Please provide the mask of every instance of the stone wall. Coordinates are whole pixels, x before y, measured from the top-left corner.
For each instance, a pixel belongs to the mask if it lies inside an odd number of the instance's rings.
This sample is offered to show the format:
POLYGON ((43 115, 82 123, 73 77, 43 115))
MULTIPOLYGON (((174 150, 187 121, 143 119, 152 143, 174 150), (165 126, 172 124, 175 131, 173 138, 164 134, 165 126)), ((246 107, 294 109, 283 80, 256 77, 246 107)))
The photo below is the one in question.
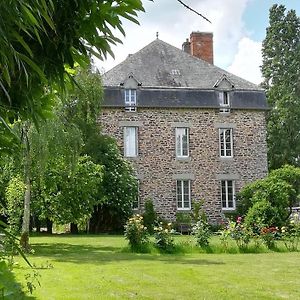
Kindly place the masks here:
POLYGON ((235 179, 236 193, 246 184, 254 180, 264 177, 267 173, 267 157, 266 134, 265 113, 261 111, 249 110, 235 110, 228 114, 221 114, 217 109, 139 109, 135 112, 125 112, 119 108, 103 108, 99 121, 102 127, 102 132, 116 138, 123 152, 123 125, 132 122, 138 127, 138 158, 130 158, 140 180, 140 208, 143 212, 145 198, 149 198, 153 200, 156 210, 164 219, 174 220, 177 212, 176 195, 176 178, 182 176, 192 179, 191 184, 192 200, 205 199, 205 208, 212 223, 222 219, 220 180, 225 179, 235 179), (181 124, 189 127, 189 158, 178 160, 175 154, 175 127, 181 124), (219 128, 225 125, 233 128, 233 158, 221 159, 219 153, 219 128))

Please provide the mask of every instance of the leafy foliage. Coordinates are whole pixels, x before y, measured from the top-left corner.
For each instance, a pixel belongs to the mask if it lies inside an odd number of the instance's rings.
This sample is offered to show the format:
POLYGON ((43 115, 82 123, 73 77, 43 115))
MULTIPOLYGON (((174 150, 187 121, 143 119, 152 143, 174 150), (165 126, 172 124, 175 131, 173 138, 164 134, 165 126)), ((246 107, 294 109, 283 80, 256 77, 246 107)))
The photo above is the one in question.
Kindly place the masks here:
POLYGON ((125 226, 125 230, 124 235, 127 240, 128 240, 130 247, 133 251, 141 251, 147 244, 149 240, 148 239, 148 234, 147 227, 144 226, 143 221, 143 217, 137 214, 128 220, 125 226))
POLYGON ((205 247, 209 246, 209 238, 211 237, 212 233, 210 230, 208 222, 205 220, 201 219, 193 225, 192 230, 192 235, 196 238, 197 244, 201 247, 205 247))
POLYGON ((286 247, 289 251, 297 251, 300 240, 300 217, 299 213, 294 213, 291 218, 289 223, 281 228, 281 237, 283 240, 286 247))
POLYGON ((246 186, 242 189, 238 195, 238 212, 242 215, 246 215, 245 222, 249 224, 260 224, 263 226, 282 226, 286 223, 291 212, 291 208, 296 202, 299 197, 300 168, 287 165, 270 173, 268 177, 257 181, 246 186))
POLYGON ((172 253, 174 249, 175 246, 173 237, 172 236, 172 224, 170 223, 164 225, 161 221, 156 228, 155 226, 154 228, 154 232, 155 244, 157 248, 163 251, 168 253, 172 253))
POLYGON ((263 42, 263 47, 262 51, 263 57, 262 72, 264 80, 263 87, 266 89, 268 102, 271 108, 268 118, 268 148, 269 168, 274 169, 279 168, 285 164, 300 165, 299 152, 300 154, 300 124, 298 120, 300 119, 300 23, 300 19, 294 10, 287 11, 283 5, 273 5, 270 10, 269 23, 265 40, 263 42))
POLYGON ((91 156, 94 162, 103 166, 103 179, 100 193, 101 203, 95 207, 95 210, 90 223, 90 228, 91 232, 95 232, 111 230, 118 230, 122 229, 126 221, 132 213, 132 205, 137 197, 137 181, 132 167, 128 161, 124 160, 114 139, 96 132, 90 135, 85 148, 87 153, 91 156))
POLYGON ((9 216, 8 219, 10 225, 12 230, 16 233, 17 233, 20 228, 20 223, 23 213, 24 199, 25 185, 23 179, 19 176, 17 175, 10 180, 6 189, 7 208, 5 212, 9 216))
POLYGON ((154 206, 153 202, 151 199, 147 199, 145 202, 145 210, 143 214, 144 222, 145 226, 147 226, 148 232, 151 234, 155 233, 154 232, 154 227, 155 223, 157 220, 157 215, 154 206))
POLYGON ((137 23, 136 17, 138 11, 143 11, 142 1, 138 0, 119 0, 115 1, 109 0, 102 1, 98 0, 60 0, 38 1, 32 0, 26 1, 20 0, 0 2, 0 43, 1 47, 0 60, 0 145, 2 151, 12 151, 18 139, 8 125, 20 118, 24 120, 31 119, 37 124, 39 119, 47 117, 53 105, 52 98, 57 89, 66 87, 66 79, 72 79, 66 70, 68 66, 72 68, 77 63, 84 65, 88 64, 91 53, 103 59, 109 53, 113 55, 109 45, 120 42, 111 29, 116 29, 125 35, 122 25, 121 17, 137 23))

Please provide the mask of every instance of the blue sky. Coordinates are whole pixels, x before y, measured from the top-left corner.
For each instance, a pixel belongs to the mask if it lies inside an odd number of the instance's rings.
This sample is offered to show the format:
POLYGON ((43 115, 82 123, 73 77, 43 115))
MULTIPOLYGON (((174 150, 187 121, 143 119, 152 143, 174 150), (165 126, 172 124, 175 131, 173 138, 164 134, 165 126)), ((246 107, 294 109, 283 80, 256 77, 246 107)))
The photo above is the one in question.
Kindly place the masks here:
POLYGON ((260 0, 253 0, 248 3, 245 11, 243 15, 244 20, 247 28, 251 31, 251 36, 254 40, 259 41, 263 40, 265 36, 265 29, 268 25, 268 19, 269 9, 272 5, 277 4, 283 4, 288 10, 292 9, 296 10, 299 17, 300 13, 300 0, 288 0, 282 1, 260 0))
POLYGON ((96 64, 101 71, 107 71, 117 64, 124 60, 128 55, 136 52, 151 42, 156 38, 156 32, 159 32, 159 38, 168 43, 179 48, 192 31, 206 31, 213 32, 214 36, 214 61, 215 65, 257 84, 261 82, 261 75, 259 66, 261 65, 261 43, 265 36, 266 28, 268 24, 269 9, 274 4, 282 4, 286 6, 287 10, 292 9, 296 10, 297 15, 300 16, 300 0, 287 0, 283 1, 263 0, 185 0, 185 3, 189 5, 210 19, 213 22, 210 24, 195 14, 184 8, 181 4, 174 0, 154 0, 154 2, 143 0, 144 6, 147 12, 139 14, 140 27, 130 22, 124 21, 124 27, 126 34, 125 39, 121 34, 116 32, 116 35, 121 38, 123 44, 112 48, 115 55, 115 59, 109 58, 105 61, 97 61, 96 64))

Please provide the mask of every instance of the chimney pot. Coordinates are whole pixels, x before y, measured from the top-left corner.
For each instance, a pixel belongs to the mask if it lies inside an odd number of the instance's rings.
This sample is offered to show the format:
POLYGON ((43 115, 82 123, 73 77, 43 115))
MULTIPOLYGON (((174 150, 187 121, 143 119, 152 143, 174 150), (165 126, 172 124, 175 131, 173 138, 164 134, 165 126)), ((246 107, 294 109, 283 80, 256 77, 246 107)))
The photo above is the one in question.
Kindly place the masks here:
POLYGON ((191 42, 190 44, 188 37, 186 40, 182 45, 182 50, 187 53, 190 54, 191 54, 191 42))

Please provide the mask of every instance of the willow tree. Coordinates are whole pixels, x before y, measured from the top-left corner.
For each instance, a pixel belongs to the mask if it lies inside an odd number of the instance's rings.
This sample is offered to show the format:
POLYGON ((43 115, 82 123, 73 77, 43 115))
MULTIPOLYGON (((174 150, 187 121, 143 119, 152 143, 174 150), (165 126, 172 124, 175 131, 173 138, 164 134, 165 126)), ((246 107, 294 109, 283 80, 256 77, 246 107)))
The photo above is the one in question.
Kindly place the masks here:
POLYGON ((287 164, 291 164, 296 166, 300 166, 300 71, 300 19, 296 14, 295 10, 286 11, 286 8, 282 5, 275 5, 270 8, 269 23, 263 45, 262 53, 263 55, 262 74, 264 79, 263 86, 266 90, 268 102, 271 109, 268 116, 268 145, 269 151, 268 156, 270 169, 275 169, 287 164))

